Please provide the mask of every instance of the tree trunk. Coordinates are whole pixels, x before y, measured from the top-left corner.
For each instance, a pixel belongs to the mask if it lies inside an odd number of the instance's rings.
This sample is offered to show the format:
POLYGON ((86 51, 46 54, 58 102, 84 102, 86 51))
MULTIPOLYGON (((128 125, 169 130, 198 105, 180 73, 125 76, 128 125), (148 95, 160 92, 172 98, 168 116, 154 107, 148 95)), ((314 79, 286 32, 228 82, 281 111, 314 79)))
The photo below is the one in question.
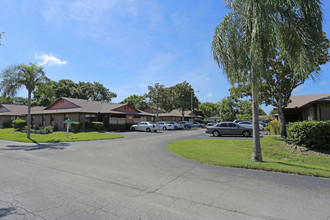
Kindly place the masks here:
POLYGON ((28 107, 27 122, 27 138, 30 139, 30 135, 31 119, 31 91, 28 91, 28 107))
POLYGON ((284 113, 284 109, 281 107, 278 108, 278 113, 280 121, 280 134, 282 138, 285 138, 286 136, 286 125, 284 113))
POLYGON ((257 162, 261 162, 263 161, 262 156, 260 143, 259 126, 259 117, 258 113, 259 109, 257 95, 256 96, 256 91, 253 80, 251 80, 252 90, 252 98, 253 122, 253 144, 252 161, 257 162))
POLYGON ((184 121, 184 110, 182 110, 182 121, 184 121))

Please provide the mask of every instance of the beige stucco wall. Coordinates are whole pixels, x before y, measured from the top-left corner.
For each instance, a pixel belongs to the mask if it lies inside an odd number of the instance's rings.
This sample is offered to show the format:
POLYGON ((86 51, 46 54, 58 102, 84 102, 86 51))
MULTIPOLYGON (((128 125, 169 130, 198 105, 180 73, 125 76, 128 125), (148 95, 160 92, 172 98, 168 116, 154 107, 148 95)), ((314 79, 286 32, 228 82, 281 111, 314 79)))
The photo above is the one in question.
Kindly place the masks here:
POLYGON ((321 120, 330 120, 330 103, 324 103, 320 105, 321 113, 321 120))
POLYGON ((3 122, 10 122, 10 116, 0 116, 0 126, 2 129, 3 125, 2 127, 3 122))

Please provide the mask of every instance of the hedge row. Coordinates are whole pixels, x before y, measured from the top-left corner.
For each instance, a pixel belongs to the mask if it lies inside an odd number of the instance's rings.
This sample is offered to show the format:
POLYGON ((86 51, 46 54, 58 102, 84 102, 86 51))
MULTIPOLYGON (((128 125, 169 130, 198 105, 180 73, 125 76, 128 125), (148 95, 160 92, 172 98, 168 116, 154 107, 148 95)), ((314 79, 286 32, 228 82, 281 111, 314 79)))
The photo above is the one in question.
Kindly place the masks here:
POLYGON ((301 122, 288 123, 287 126, 287 139, 298 145, 303 146, 308 148, 323 149, 329 149, 330 151, 330 121, 303 121, 301 122))
POLYGON ((109 130, 112 131, 126 131, 130 130, 131 125, 134 125, 132 124, 109 124, 109 130))

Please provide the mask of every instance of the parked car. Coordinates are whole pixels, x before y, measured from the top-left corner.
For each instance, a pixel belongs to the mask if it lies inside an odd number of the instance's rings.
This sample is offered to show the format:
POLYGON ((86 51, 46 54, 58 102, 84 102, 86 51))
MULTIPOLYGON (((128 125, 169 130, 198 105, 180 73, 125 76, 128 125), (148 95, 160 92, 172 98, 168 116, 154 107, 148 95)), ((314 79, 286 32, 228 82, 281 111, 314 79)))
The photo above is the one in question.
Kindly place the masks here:
POLYGON ((174 129, 177 129, 175 130, 179 129, 183 129, 183 125, 179 123, 175 122, 171 121, 173 122, 169 122, 169 124, 173 125, 174 129))
POLYGON ((213 134, 213 136, 230 135, 244 135, 242 136, 247 137, 251 136, 253 129, 250 127, 245 127, 233 122, 221 122, 214 125, 215 126, 210 126, 206 127, 206 133, 213 134))
POLYGON ((201 128, 205 127, 205 124, 202 124, 198 122, 194 122, 193 124, 192 122, 192 127, 201 127, 201 128))
POLYGON ((192 124, 186 121, 181 121, 180 124, 184 126, 182 127, 185 129, 191 129, 192 125, 192 124))
MULTIPOLYGON (((251 121, 244 121, 237 123, 245 127, 248 127, 246 126, 251 127, 253 126, 253 122, 251 121)), ((260 122, 259 124, 259 129, 262 130, 264 129, 264 127, 260 122)))
POLYGON ((208 127, 213 126, 218 123, 216 122, 210 122, 212 123, 207 123, 206 126, 208 127))
POLYGON ((140 131, 145 131, 149 132, 154 131, 152 132, 157 132, 158 128, 159 129, 158 125, 152 122, 149 122, 146 121, 142 122, 137 123, 139 124, 133 125, 130 127, 130 130, 135 131, 135 130, 140 131))
POLYGON ((168 123, 168 122, 161 121, 156 123, 158 125, 159 129, 166 130, 174 130, 174 126, 173 125, 168 123))
POLYGON ((238 119, 233 121, 234 123, 247 122, 252 120, 242 119, 238 119))

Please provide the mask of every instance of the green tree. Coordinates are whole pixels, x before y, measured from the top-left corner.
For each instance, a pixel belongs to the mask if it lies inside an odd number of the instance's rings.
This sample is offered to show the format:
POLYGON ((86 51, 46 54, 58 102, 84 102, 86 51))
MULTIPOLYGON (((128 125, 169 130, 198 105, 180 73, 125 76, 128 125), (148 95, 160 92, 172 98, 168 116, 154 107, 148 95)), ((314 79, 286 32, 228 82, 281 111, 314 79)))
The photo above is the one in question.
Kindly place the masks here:
POLYGON ((260 85, 261 78, 267 74, 267 70, 269 66, 269 60, 275 57, 276 49, 280 49, 293 68, 294 72, 298 72, 302 76, 314 70, 316 65, 315 54, 321 53, 320 44, 322 36, 322 19, 321 2, 317 0, 288 0, 278 1, 272 0, 268 1, 252 0, 241 1, 231 0, 226 0, 227 7, 230 11, 215 30, 212 45, 213 55, 218 64, 223 67, 228 78, 231 83, 247 82, 251 85, 253 108, 253 143, 252 161, 262 161, 262 156, 260 144, 258 116, 258 94, 261 84, 260 85))
POLYGON ((124 104, 128 104, 137 109, 144 110, 149 107, 147 102, 145 96, 139 96, 135 94, 132 95, 126 98, 121 102, 120 103, 124 104))
MULTIPOLYGON (((284 110, 290 102, 290 97, 293 90, 304 83, 306 79, 310 78, 315 79, 319 76, 320 66, 327 63, 329 60, 329 53, 330 43, 326 36, 324 32, 323 34, 321 46, 322 49, 321 54, 315 54, 317 63, 316 69, 312 72, 303 75, 296 73, 284 56, 278 53, 276 55, 273 59, 270 60, 268 72, 262 79, 262 86, 259 91, 260 92, 259 101, 264 103, 267 105, 272 105, 278 108, 278 113, 280 120, 280 124, 281 136, 284 137, 286 136, 286 123, 284 115, 284 110)), ((251 96, 251 86, 244 83, 240 83, 230 89, 231 97, 235 97, 235 99, 244 97, 251 96)))
POLYGON ((224 98, 223 98, 219 104, 220 105, 219 110, 220 120, 223 121, 231 121, 235 120, 236 115, 237 111, 235 108, 235 104, 234 100, 233 100, 228 97, 224 98))
POLYGON ((72 80, 66 79, 61 79, 56 83, 54 84, 54 88, 56 96, 56 98, 64 97, 73 98, 78 98, 79 93, 78 93, 77 89, 77 85, 72 80))
POLYGON ((48 106, 52 103, 57 99, 55 89, 54 89, 56 82, 54 81, 50 81, 48 82, 42 83, 41 82, 37 88, 33 93, 32 106, 48 106))
POLYGON ((114 98, 118 96, 106 88, 100 83, 96 82, 92 83, 88 82, 82 82, 76 83, 71 80, 67 79, 63 79, 56 82, 52 81, 39 85, 35 92, 34 91, 34 96, 33 105, 38 105, 47 106, 53 102, 57 99, 63 97, 85 99, 96 101, 101 101, 110 102, 114 98))
POLYGON ((1 96, 0 99, 0 103, 3 104, 11 104, 22 105, 26 105, 28 104, 28 100, 27 98, 19 97, 7 97, 1 96))
POLYGON ((204 103, 199 104, 197 111, 199 111, 203 114, 205 119, 215 116, 218 116, 219 114, 219 110, 220 106, 219 103, 204 102, 204 103))
POLYGON ((155 86, 148 86, 148 88, 149 92, 145 94, 145 98, 146 96, 149 100, 149 105, 150 103, 151 107, 156 108, 156 121, 158 121, 159 115, 162 103, 165 103, 168 97, 165 96, 165 86, 158 83, 156 83, 155 86))
POLYGON ((1 77, 2 80, 0 84, 0 90, 3 91, 4 96, 14 96, 20 88, 24 86, 28 91, 28 103, 27 126, 27 137, 30 139, 31 112, 31 97, 32 93, 37 87, 41 83, 49 80, 45 75, 44 70, 43 72, 43 67, 32 63, 28 65, 24 65, 24 64, 16 66, 11 66, 7 68, 2 72, 1 77))
POLYGON ((93 85, 93 91, 91 97, 88 97, 92 100, 97 101, 103 101, 110 102, 112 99, 117 97, 117 94, 110 92, 110 90, 105 87, 104 86, 104 85, 98 82, 94 82, 93 85))
POLYGON ((190 109, 193 110, 193 106, 198 106, 199 102, 196 96, 195 95, 194 90, 190 84, 185 81, 184 82, 176 84, 176 85, 170 88, 172 100, 173 102, 173 107, 181 110, 182 118, 183 121, 184 119, 184 112, 190 109))

